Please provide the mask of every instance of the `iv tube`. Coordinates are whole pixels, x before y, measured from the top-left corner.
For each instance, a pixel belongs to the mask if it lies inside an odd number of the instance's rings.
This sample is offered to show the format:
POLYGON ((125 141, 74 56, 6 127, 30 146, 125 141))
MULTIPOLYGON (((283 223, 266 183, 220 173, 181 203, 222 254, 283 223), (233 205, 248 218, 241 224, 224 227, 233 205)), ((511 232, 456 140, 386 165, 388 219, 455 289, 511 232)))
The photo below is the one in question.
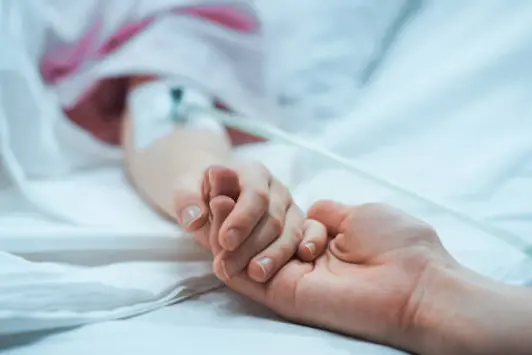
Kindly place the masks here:
POLYGON ((229 127, 241 130, 268 140, 282 142, 289 145, 298 147, 331 161, 354 174, 367 180, 395 191, 450 215, 464 223, 496 237, 517 248, 525 253, 528 257, 532 258, 532 247, 518 235, 487 225, 453 209, 424 197, 406 189, 395 183, 369 173, 356 166, 353 161, 340 156, 309 141, 283 131, 274 127, 255 120, 242 118, 237 115, 220 110, 193 105, 188 105, 185 109, 187 114, 194 113, 200 113, 210 115, 220 122, 229 127))

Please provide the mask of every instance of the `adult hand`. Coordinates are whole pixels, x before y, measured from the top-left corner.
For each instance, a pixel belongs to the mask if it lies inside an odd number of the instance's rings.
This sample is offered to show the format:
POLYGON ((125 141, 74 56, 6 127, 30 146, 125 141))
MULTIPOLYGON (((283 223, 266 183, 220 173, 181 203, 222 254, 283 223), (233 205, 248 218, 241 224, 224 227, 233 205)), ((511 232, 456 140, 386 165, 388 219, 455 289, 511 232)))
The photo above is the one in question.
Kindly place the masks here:
MULTIPOLYGON (((291 260, 266 284, 254 283, 245 273, 228 281, 228 286, 267 306, 288 319, 412 351, 417 351, 423 341, 417 322, 433 278, 446 268, 452 268, 458 265, 442 246, 436 232, 428 225, 406 214, 385 205, 373 204, 350 207, 327 201, 318 203, 309 211, 309 217, 324 224, 331 238, 328 250, 313 263, 291 260)), ((233 206, 229 201, 213 210, 214 215, 224 216, 230 213, 233 206)))

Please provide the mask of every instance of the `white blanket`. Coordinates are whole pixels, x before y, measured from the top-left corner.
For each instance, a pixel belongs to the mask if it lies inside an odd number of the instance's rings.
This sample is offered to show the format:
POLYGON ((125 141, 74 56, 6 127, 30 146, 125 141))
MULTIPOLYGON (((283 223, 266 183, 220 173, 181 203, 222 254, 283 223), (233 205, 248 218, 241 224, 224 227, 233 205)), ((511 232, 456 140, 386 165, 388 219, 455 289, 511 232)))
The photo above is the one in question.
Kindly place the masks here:
MULTIPOLYGON (((532 144, 530 139, 532 107, 529 99, 532 89, 532 3, 478 0, 465 3, 456 1, 426 3, 423 10, 398 39, 396 45, 361 95, 358 107, 342 122, 332 124, 318 140, 337 152, 349 157, 366 170, 390 180, 497 229, 527 239, 532 235, 532 144)), ((129 344, 131 354, 182 349, 194 346, 199 353, 255 352, 259 343, 264 350, 283 352, 299 345, 308 354, 338 354, 360 352, 367 354, 396 353, 388 349, 277 321, 267 312, 225 290, 188 301, 128 321, 92 326, 37 339, 30 337, 13 338, 12 344, 27 343, 23 348, 12 347, 11 354, 64 354, 92 352, 113 354, 120 345, 129 344), (194 336, 200 344, 190 344, 194 336), (241 336, 232 338, 230 330, 241 336), (97 348, 96 338, 104 345, 97 348), (202 339, 214 339, 210 344, 202 339)), ((435 225, 444 243, 461 262, 484 274, 507 282, 526 284, 532 280, 532 265, 523 253, 493 236, 466 225, 441 212, 322 162, 314 160, 294 149, 271 145, 255 147, 244 153, 264 157, 274 172, 292 187, 297 200, 305 207, 319 198, 333 198, 348 202, 381 201, 392 203, 435 225), (280 154, 287 159, 279 161, 280 154)), ((61 245, 67 252, 56 253, 54 238, 41 238, 42 218, 38 228, 21 228, 20 220, 30 224, 26 205, 18 208, 24 214, 12 220, 14 199, 9 200, 9 210, 0 226, 11 226, 10 233, 18 238, 0 238, 1 250, 11 250, 37 261, 69 256, 73 250, 84 251, 85 240, 100 246, 95 249, 148 250, 147 254, 124 253, 139 267, 143 265, 149 278, 138 276, 131 283, 124 277, 133 263, 115 263, 116 273, 97 273, 93 268, 87 275, 107 276, 106 282, 98 281, 95 294, 105 284, 127 291, 127 299, 135 302, 145 296, 140 290, 164 296, 165 282, 151 284, 151 275, 160 275, 160 280, 178 283, 184 292, 199 292, 216 284, 197 282, 209 266, 207 261, 197 254, 198 268, 177 273, 163 266, 168 257, 156 253, 176 242, 175 252, 188 245, 184 238, 168 232, 169 226, 155 219, 146 219, 146 229, 159 228, 163 237, 153 239, 143 232, 131 237, 127 225, 111 238, 100 230, 54 229, 53 237, 62 236, 61 245), (28 253, 30 243, 40 247, 37 253, 28 253), (76 232, 76 242, 69 242, 76 232)), ((80 212, 105 217, 100 206, 113 206, 112 201, 124 201, 123 218, 129 213, 139 221, 141 212, 126 187, 120 188, 120 173, 115 169, 72 178, 76 194, 73 198, 65 188, 54 196, 79 199, 79 191, 91 191, 82 197, 99 208, 80 212), (117 194, 96 193, 103 185, 118 187, 117 194)), ((56 265, 28 264, 22 259, 19 266, 2 273, 9 280, 23 280, 17 272, 26 266, 49 276, 58 269, 56 265)), ((25 328, 29 323, 4 311, 0 323, 25 328)), ((61 268, 63 282, 71 287, 70 277, 77 277, 86 268, 61 268)), ((44 314, 25 310, 33 325, 50 325, 36 321, 44 314)), ((42 183, 39 188, 57 191, 53 185, 42 183)), ((69 300, 63 292, 52 299, 69 300)), ((88 257, 104 254, 89 249, 88 257)), ((86 300, 80 300, 76 306, 86 307, 86 300)), ((44 318, 58 322, 49 312, 44 318)), ((120 297, 121 292, 114 292, 112 297, 120 297)))

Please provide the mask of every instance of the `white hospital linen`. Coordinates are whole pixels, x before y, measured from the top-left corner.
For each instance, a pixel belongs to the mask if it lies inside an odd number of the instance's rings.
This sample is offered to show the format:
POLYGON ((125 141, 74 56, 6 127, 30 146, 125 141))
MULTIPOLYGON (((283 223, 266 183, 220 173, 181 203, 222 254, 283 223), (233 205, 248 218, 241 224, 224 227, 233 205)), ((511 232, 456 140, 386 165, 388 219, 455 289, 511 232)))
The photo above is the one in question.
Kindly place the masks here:
POLYGON ((2 189, 0 224, 0 295, 0 332, 15 332, 78 324, 135 315, 219 285, 212 277, 209 257, 172 223, 160 219, 141 202, 126 182, 121 169, 120 150, 99 142, 66 118, 62 110, 75 106, 98 80, 110 76, 141 74, 163 75, 185 84, 200 87, 240 111, 252 115, 252 110, 267 111, 262 102, 266 96, 261 77, 262 61, 260 23, 247 1, 138 1, 125 7, 122 1, 100 1, 90 0, 75 2, 55 0, 40 1, 2 1, 0 16, 0 137, 3 176, 11 180, 11 187, 2 189), (245 68, 238 64, 241 60, 248 64, 245 68))
POLYGON ((80 167, 93 166, 105 160, 120 158, 119 153, 100 144, 66 118, 62 110, 76 105, 101 78, 124 75, 162 75, 184 83, 198 87, 238 110, 250 115, 256 111, 266 112, 264 81, 261 77, 262 59, 260 24, 253 11, 246 1, 199 1, 189 0, 157 1, 138 1, 126 8, 121 1, 104 1, 86 0, 73 3, 69 1, 53 0, 38 2, 14 0, 5 2, 1 15, 2 52, 8 54, 2 58, 1 86, 10 90, 2 90, 2 106, 4 125, 9 135, 8 147, 27 176, 44 177, 61 175, 80 167), (241 61, 248 63, 246 68, 237 64, 241 61), (233 30, 235 23, 243 28, 233 30))
MULTIPOLYGON (((329 134, 320 138, 340 153, 363 165, 367 169, 468 213, 484 223, 491 223, 521 235, 530 234, 530 217, 525 202, 530 200, 529 147, 521 137, 521 130, 529 130, 529 122, 516 119, 529 116, 529 103, 522 99, 532 81, 522 80, 530 74, 528 65, 532 7, 528 2, 480 1, 468 2, 431 2, 398 41, 397 46, 363 94, 363 101, 340 127, 330 127, 329 134), (513 145, 504 140, 499 141, 498 147, 509 147, 509 153, 497 155, 498 150, 490 149, 497 133, 515 134, 518 144, 513 145), (485 211, 492 211, 494 215, 514 217, 518 224, 494 222, 485 211), (502 72, 519 71, 522 75, 509 75, 501 86, 502 72), (471 195, 470 189, 477 186, 484 187, 483 192, 471 195), (475 150, 466 149, 465 144, 473 141, 478 144, 475 150), (485 151, 490 152, 489 170, 484 157, 485 151), (512 110, 502 122, 503 108, 512 110), (514 164, 504 164, 509 156, 514 164), (471 28, 476 29, 475 36, 471 36, 471 28), (453 95, 460 92, 461 101, 453 95), (449 58, 461 59, 453 63, 449 58), (431 33, 433 26, 439 30, 431 33), (507 22, 508 17, 517 21, 507 22), (470 164, 479 161, 483 164, 470 164)), ((529 262, 523 254, 491 236, 457 222, 453 218, 347 173, 323 164, 299 164, 298 153, 284 147, 265 146, 263 152, 274 172, 281 175, 292 187, 297 200, 305 207, 318 198, 334 198, 349 202, 380 201, 391 202, 436 225, 444 243, 458 259, 479 272, 498 279, 519 284, 530 282, 532 273, 529 262)), ((274 333, 303 334, 309 337, 325 337, 322 333, 297 326, 261 319, 271 315, 250 310, 251 304, 224 292, 205 296, 139 317, 139 321, 144 322, 147 341, 153 339, 178 348, 177 340, 157 336, 158 332, 167 333, 154 325, 163 323, 180 326, 228 328, 236 332, 242 328, 274 333)), ((13 354, 23 351, 53 354, 53 344, 83 344, 107 333, 111 342, 114 328, 120 335, 121 323, 93 327, 85 331, 50 335, 40 343, 13 350, 13 354)), ((327 335, 328 353, 335 354, 343 351, 383 354, 395 351, 327 335)), ((202 350, 229 353, 235 345, 230 337, 202 350)), ((115 349, 102 347, 97 350, 111 355, 115 349)), ((146 349, 137 348, 133 350, 145 353, 146 349)), ((260 153, 255 150, 250 153, 257 157, 260 153)))
MULTIPOLYGON (((236 332, 228 329, 198 326, 175 326, 168 324, 155 324, 133 320, 125 322, 115 322, 86 327, 48 337, 27 337, 27 340, 36 342, 17 348, 8 349, 2 352, 5 355, 33 355, 36 348, 40 350, 39 354, 68 355, 117 354, 115 353, 140 354, 153 353, 159 355, 172 355, 179 351, 184 350, 198 354, 218 354, 222 355, 237 354, 247 354, 268 355, 272 354, 347 355, 354 353, 368 355, 378 355, 399 354, 395 350, 360 342, 351 342, 346 338, 342 339, 338 336, 320 337, 299 336, 292 334, 282 334, 257 330, 240 329, 236 332), (113 336, 109 337, 112 332, 113 336)), ((10 340, 11 345, 17 341, 10 340)))
MULTIPOLYGON (((142 204, 121 177, 122 173, 118 166, 110 170, 96 171, 78 178, 71 176, 68 180, 51 182, 76 185, 77 189, 64 189, 55 197, 58 206, 62 203, 68 208, 72 199, 83 199, 98 201, 100 213, 93 216, 102 223, 113 222, 107 227, 74 226, 52 220, 33 208, 15 191, 3 190, 0 194, 0 265, 0 333, 10 333, 70 326, 111 319, 122 318, 143 313, 217 287, 220 283, 212 275, 209 255, 198 247, 190 237, 179 232, 173 224, 160 220, 142 204), (116 218, 108 218, 113 213, 116 218)), ((44 183, 35 183, 36 188, 50 188, 44 183)), ((81 203, 76 213, 85 213, 81 203)))
POLYGON ((278 103, 282 107, 281 114, 276 121, 278 125, 293 132, 319 132, 320 122, 349 113, 358 100, 360 91, 375 65, 386 51, 391 39, 415 10, 419 0, 333 0, 323 1, 309 0, 274 1, 258 0, 256 4, 259 12, 264 19, 266 40, 265 47, 270 65, 266 68, 268 81, 278 103))
MULTIPOLYGON (((332 150, 350 158, 363 170, 395 182, 399 185, 500 230, 520 237, 532 245, 532 183, 530 172, 532 167, 532 100, 532 3, 524 1, 507 2, 493 0, 462 3, 457 1, 442 2, 430 1, 425 4, 422 14, 405 31, 368 87, 360 96, 361 102, 341 124, 330 126, 320 141, 332 150)), ((310 171, 316 172, 316 164, 310 163, 310 171)))

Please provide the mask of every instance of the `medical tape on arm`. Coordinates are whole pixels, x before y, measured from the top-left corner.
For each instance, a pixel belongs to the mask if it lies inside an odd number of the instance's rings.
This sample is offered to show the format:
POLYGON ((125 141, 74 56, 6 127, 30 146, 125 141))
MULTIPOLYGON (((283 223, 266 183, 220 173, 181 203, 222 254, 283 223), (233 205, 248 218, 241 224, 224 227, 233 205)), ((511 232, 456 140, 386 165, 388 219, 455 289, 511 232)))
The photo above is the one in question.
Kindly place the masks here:
POLYGON ((224 135, 225 131, 224 126, 211 115, 214 110, 214 102, 213 98, 194 88, 174 85, 169 81, 161 80, 156 80, 138 86, 131 91, 128 97, 128 108, 131 114, 132 125, 134 130, 134 139, 135 149, 144 150, 154 142, 172 133, 177 129, 206 130, 215 132, 224 135), (191 106, 204 108, 201 112, 189 113, 182 112, 182 108, 191 106))

